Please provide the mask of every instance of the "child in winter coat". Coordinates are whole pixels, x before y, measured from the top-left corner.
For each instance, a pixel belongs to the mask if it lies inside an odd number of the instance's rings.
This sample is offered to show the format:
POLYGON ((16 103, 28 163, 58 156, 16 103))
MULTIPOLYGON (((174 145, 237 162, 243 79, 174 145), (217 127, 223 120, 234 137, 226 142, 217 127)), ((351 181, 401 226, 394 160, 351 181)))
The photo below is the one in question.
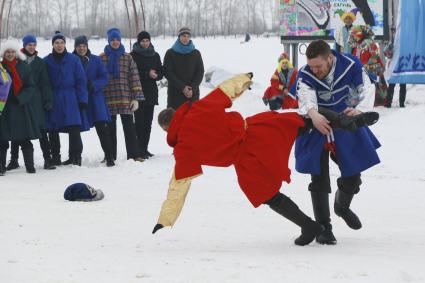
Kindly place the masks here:
POLYGON ((278 60, 278 65, 270 80, 270 86, 266 90, 263 97, 263 101, 265 105, 269 105, 270 110, 276 110, 282 108, 284 109, 297 108, 297 102, 295 97, 291 95, 289 91, 293 85, 297 76, 298 72, 296 68, 294 68, 288 57, 286 53, 282 53, 278 60))

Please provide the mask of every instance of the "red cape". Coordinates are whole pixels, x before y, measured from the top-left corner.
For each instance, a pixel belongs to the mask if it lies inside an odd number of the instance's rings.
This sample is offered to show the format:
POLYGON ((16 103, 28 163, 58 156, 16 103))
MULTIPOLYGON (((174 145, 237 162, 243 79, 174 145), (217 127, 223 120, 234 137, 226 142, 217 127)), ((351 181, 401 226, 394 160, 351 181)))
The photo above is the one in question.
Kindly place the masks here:
POLYGON ((257 207, 271 198, 279 191, 282 181, 290 183, 290 171, 288 167, 288 161, 290 152, 298 132, 298 128, 304 126, 304 122, 297 113, 288 113, 266 112, 247 118, 246 122, 248 127, 245 131, 245 121, 238 112, 228 112, 224 110, 232 105, 231 100, 220 89, 216 89, 204 98, 192 104, 186 103, 179 107, 174 115, 168 131, 167 140, 168 144, 174 148, 174 156, 176 161, 175 174, 177 180, 197 175, 202 173, 201 165, 226 167, 234 164, 238 178, 238 183, 252 204, 257 207))

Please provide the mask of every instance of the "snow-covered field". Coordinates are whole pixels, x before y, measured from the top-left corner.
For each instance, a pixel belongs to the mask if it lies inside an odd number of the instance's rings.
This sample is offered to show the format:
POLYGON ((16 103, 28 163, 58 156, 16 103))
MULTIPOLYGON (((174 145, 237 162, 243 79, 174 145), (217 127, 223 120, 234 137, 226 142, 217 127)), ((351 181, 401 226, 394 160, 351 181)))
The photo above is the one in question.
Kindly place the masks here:
MULTIPOLYGON (((117 166, 108 169, 99 163, 103 156, 95 131, 83 133, 84 150, 82 166, 63 166, 53 171, 42 170, 42 154, 36 141, 36 174, 26 174, 21 160, 21 169, 8 172, 0 181, 0 283, 143 282, 303 282, 425 282, 425 165, 425 132, 422 124, 425 119, 425 86, 408 86, 407 108, 378 109, 382 118, 372 129, 383 145, 379 152, 382 163, 364 173, 360 194, 354 199, 352 207, 362 220, 363 228, 358 231, 350 230, 341 219, 332 214, 334 233, 338 240, 337 246, 324 246, 314 243, 304 247, 295 246, 292 241, 300 233, 299 228, 266 207, 253 208, 238 187, 233 168, 204 168, 204 175, 194 181, 184 209, 175 227, 162 229, 155 235, 151 234, 164 198, 173 164, 172 151, 165 143, 165 133, 154 123, 150 148, 156 157, 142 163, 125 160, 126 155, 122 131, 119 127, 118 155, 117 166), (67 202, 63 198, 64 188, 74 182, 85 182, 104 191, 106 197, 103 201, 92 203, 67 202)), ((235 103, 235 109, 247 115, 266 110, 261 99, 282 48, 277 38, 261 39, 255 38, 247 44, 240 44, 241 38, 196 39, 194 43, 202 53, 206 69, 215 66, 234 72, 254 72, 255 86, 235 103)), ((292 184, 282 186, 282 191, 296 201, 307 214, 312 215, 310 195, 307 189, 310 177, 293 171, 292 184)), ((162 57, 175 38, 158 39, 152 41, 162 57)), ((88 42, 93 54, 101 53, 105 40, 88 42)), ((42 57, 51 50, 50 41, 41 41, 38 48, 42 57)), ((166 89, 160 91, 160 106, 156 108, 156 115, 166 104, 166 89)), ((62 159, 67 156, 67 136, 62 137, 62 159)), ((331 178, 335 189, 338 170, 333 165, 331 178)), ((202 95, 207 94, 209 89, 201 88, 202 95)), ((68 42, 68 49, 72 50, 73 42, 68 42)), ((293 156, 289 167, 294 168, 293 156)), ((394 105, 398 105, 397 94, 394 105)))

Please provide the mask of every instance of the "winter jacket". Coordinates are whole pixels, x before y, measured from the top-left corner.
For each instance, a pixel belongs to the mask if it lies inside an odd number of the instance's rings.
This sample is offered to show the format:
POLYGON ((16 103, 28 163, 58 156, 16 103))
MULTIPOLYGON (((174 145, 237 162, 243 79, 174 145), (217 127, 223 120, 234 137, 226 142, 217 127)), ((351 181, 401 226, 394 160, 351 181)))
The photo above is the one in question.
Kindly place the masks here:
MULTIPOLYGON (((112 74, 108 73, 109 79, 107 86, 103 89, 111 115, 124 114, 132 114, 130 107, 130 102, 134 100, 144 100, 144 98, 137 68, 137 66, 129 53, 124 53, 119 59, 119 67, 120 73, 118 78, 114 78, 112 74)), ((105 67, 108 65, 108 56, 103 52, 100 57, 105 67)))
MULTIPOLYGON (((0 140, 5 141, 21 141, 31 139, 36 139, 40 137, 40 129, 36 119, 33 107, 34 100, 33 97, 35 94, 36 89, 29 65, 20 59, 17 59, 16 68, 23 85, 21 91, 15 96, 13 92, 13 84, 10 88, 8 98, 4 109, 0 118, 0 140)), ((4 65, 4 66, 9 72, 8 67, 4 65)))
POLYGON ((59 131, 66 130, 65 127, 79 125, 82 131, 90 129, 89 128, 85 110, 80 110, 80 104, 88 104, 87 82, 84 70, 79 58, 72 54, 67 52, 60 63, 56 62, 52 54, 50 54, 43 59, 46 63, 53 91, 53 108, 48 112, 47 129, 55 131, 59 131))
POLYGON ((100 57, 92 54, 88 55, 88 60, 87 64, 83 66, 86 74, 87 80, 88 100, 87 117, 90 127, 93 127, 95 122, 111 122, 111 116, 107 105, 105 96, 103 92, 104 87, 108 84, 108 74, 106 69, 100 57))
POLYGON ((46 129, 46 119, 47 115, 46 111, 51 110, 53 105, 53 95, 50 81, 49 76, 47 69, 46 64, 39 56, 35 55, 33 59, 29 65, 31 69, 32 76, 35 84, 35 94, 33 97, 33 108, 36 119, 39 125, 40 129, 46 129))
POLYGON ((192 100, 199 100, 199 86, 202 81, 204 73, 204 67, 201 54, 196 48, 191 53, 185 54, 178 53, 172 49, 168 49, 164 57, 164 74, 168 81, 167 100, 167 106, 176 109, 185 102, 189 100, 183 93, 182 91, 186 85, 191 86, 192 88, 193 96, 192 100))
MULTIPOLYGON (((138 52, 136 48, 133 48, 133 51, 130 53, 137 66, 139 74, 140 81, 142 86, 143 92, 145 99, 145 103, 152 105, 158 105, 158 88, 156 82, 163 78, 163 69, 161 60, 159 54, 153 50, 152 54, 151 56, 138 52), (158 76, 156 79, 152 79, 149 75, 149 71, 152 69, 155 70, 158 76)), ((140 45, 136 42, 135 44, 140 45)))
MULTIPOLYGON (((329 84, 324 80, 317 79, 307 64, 300 69, 297 80, 297 94, 299 101, 299 106, 303 114, 306 109, 319 106, 327 108, 340 113, 350 106, 360 109, 358 100, 362 95, 370 90, 365 88, 373 88, 370 83, 369 79, 363 70, 361 62, 355 56, 339 53, 332 51, 336 59, 333 81, 329 84), (311 91, 316 100, 315 106, 311 104, 307 106, 312 101, 307 101, 306 93, 310 93, 311 91), (358 104, 353 104, 355 100, 358 104)), ((376 151, 380 143, 367 126, 360 128, 354 132, 337 129, 333 129, 336 147, 336 154, 339 168, 343 177, 347 177, 355 175, 379 163, 380 161, 376 151)), ((306 173, 316 175, 320 175, 320 157, 327 139, 325 135, 321 134, 317 129, 313 129, 297 138, 295 149, 296 166, 296 170, 301 173, 306 173)))

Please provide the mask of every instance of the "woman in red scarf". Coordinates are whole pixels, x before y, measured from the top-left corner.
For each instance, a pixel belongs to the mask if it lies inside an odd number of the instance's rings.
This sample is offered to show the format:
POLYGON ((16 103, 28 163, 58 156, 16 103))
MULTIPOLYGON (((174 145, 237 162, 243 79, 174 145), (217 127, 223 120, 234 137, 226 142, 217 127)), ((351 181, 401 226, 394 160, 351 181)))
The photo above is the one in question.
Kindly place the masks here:
POLYGON ((33 110, 31 105, 33 95, 35 90, 30 68, 23 60, 25 60, 25 55, 21 53, 18 45, 11 41, 7 41, 1 48, 0 55, 3 59, 1 63, 9 74, 12 80, 12 84, 4 110, 0 118, 0 176, 4 175, 6 170, 5 167, 7 150, 9 146, 9 141, 17 141, 21 146, 24 158, 27 173, 35 173, 33 154, 33 146, 31 142, 32 139, 38 139, 40 136, 39 128, 35 119, 33 110))

